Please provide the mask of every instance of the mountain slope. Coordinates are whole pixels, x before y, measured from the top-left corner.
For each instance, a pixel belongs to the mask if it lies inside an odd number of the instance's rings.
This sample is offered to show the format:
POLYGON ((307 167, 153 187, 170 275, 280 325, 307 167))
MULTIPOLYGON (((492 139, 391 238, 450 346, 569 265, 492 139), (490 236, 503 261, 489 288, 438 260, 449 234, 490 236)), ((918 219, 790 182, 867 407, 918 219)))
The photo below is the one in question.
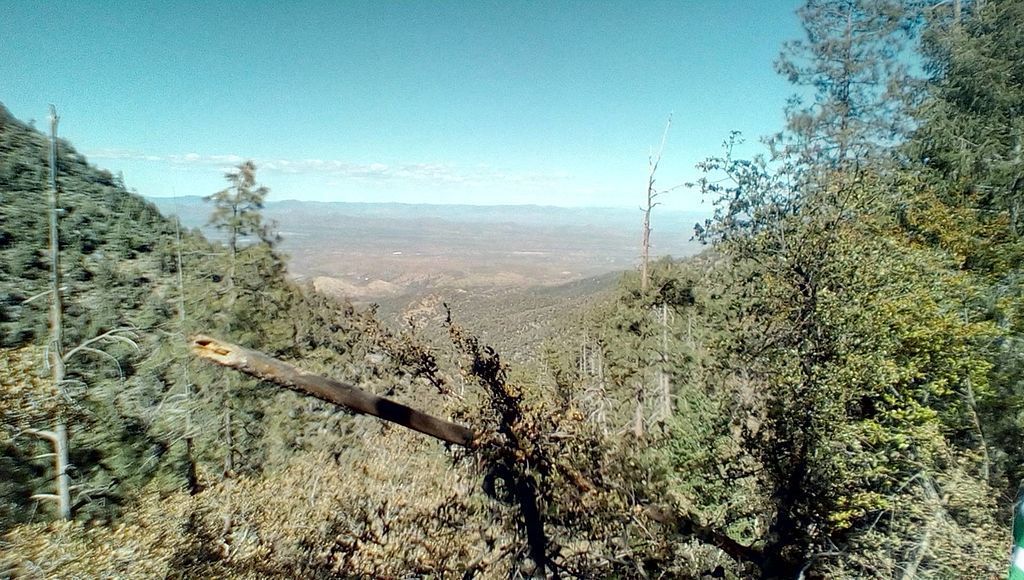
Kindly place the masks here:
MULTIPOLYGON (((66 142, 61 141, 58 150, 58 185, 60 192, 60 235, 64 280, 68 305, 68 343, 75 344, 85 333, 117 323, 110 307, 129 311, 139 306, 151 289, 146 272, 161 269, 160 241, 173 235, 173 222, 162 217, 154 205, 129 192, 108 172, 94 168, 66 142)), ((48 143, 45 137, 14 118, 0 104, 0 345, 11 346, 33 341, 45 334, 47 303, 46 299, 26 300, 46 290, 50 268, 46 253, 48 233, 47 168, 48 143)))

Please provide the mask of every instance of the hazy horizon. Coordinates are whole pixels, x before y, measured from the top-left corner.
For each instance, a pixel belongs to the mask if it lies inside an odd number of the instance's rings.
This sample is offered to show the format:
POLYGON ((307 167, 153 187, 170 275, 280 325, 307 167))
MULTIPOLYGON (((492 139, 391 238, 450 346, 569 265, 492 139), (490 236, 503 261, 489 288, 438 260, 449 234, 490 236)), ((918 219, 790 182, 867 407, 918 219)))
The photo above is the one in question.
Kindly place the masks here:
MULTIPOLYGON (((271 195, 264 204, 297 203, 355 205, 385 205, 483 208, 524 208, 609 211, 636 211, 638 220, 643 210, 639 204, 614 206, 610 205, 569 205, 553 203, 539 203, 523 202, 495 203, 452 202, 427 200, 419 201, 361 201, 302 199, 297 198, 275 199, 271 190, 271 195)), ((658 216, 663 214, 680 215, 712 215, 710 205, 699 209, 684 209, 668 207, 659 207, 652 211, 652 219, 656 220, 658 216)), ((193 200, 200 201, 208 195, 149 195, 144 192, 139 192, 144 198, 156 202, 164 202, 172 200, 193 200)))

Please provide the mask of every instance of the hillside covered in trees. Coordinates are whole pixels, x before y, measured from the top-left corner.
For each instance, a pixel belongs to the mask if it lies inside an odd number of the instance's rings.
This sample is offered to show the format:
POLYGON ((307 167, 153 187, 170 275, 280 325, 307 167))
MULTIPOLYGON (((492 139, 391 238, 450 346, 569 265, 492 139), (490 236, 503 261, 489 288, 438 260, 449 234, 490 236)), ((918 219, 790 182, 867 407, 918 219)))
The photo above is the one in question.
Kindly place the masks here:
POLYGON ((998 578, 1008 573, 1012 515, 1024 476, 1024 3, 1017 1, 809 0, 800 11, 806 37, 785 46, 776 68, 796 86, 783 133, 765 138, 762 155, 736 157, 743 136, 733 135, 702 164, 698 189, 716 212, 695 231, 705 250, 695 258, 655 260, 640 272, 624 272, 613 292, 544 311, 546 339, 529 336, 536 359, 512 364, 478 338, 487 312, 444 304, 396 329, 380 321, 376 307, 357 307, 289 280, 275 231, 260 213, 268 193, 251 161, 237 165, 207 203, 217 242, 177 224, 62 141, 55 144, 57 212, 47 212, 51 141, 0 109, 0 577, 234 577, 998 578), (245 377, 190 356, 187 337, 201 332, 245 346, 473 429, 477 440, 465 449, 245 377), (58 227, 59 284, 55 290, 50 220, 58 227))

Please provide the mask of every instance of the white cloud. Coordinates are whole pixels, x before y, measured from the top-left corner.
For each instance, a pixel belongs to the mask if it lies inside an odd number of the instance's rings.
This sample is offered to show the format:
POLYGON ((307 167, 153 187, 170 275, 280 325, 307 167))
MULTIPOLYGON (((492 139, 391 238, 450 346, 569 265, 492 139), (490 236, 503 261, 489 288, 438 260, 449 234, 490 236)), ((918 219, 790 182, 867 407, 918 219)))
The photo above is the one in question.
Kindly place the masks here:
MULTIPOLYGON (((506 171, 480 164, 468 167, 439 163, 411 163, 389 164, 379 162, 357 163, 334 159, 306 159, 258 158, 253 160, 259 168, 266 171, 290 174, 319 174, 331 177, 330 185, 353 181, 387 182, 392 181, 416 182, 437 185, 457 185, 473 187, 481 187, 499 184, 527 187, 565 186, 572 177, 566 172, 548 173, 522 173, 506 171)), ((243 157, 234 154, 220 155, 204 155, 197 153, 157 155, 125 150, 99 150, 87 153, 90 159, 131 160, 170 164, 176 166, 204 167, 221 171, 225 170, 244 161, 243 157)))

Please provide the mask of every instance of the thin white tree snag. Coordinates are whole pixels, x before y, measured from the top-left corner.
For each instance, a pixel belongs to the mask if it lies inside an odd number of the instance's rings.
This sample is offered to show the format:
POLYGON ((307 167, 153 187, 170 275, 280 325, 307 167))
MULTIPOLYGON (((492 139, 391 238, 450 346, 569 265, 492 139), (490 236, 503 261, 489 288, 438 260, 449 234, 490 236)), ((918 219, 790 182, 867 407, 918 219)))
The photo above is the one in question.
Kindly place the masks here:
POLYGON ((367 392, 352 385, 307 372, 265 354, 203 335, 196 335, 191 338, 191 350, 194 355, 220 365, 234 369, 249 375, 307 395, 397 424, 449 443, 466 447, 474 447, 477 436, 471 429, 424 413, 402 404, 367 392))
MULTIPOLYGON (((57 128, 59 120, 55 106, 50 104, 50 120, 51 126, 49 160, 50 175, 49 202, 49 246, 51 261, 49 327, 49 359, 51 375, 58 393, 64 394, 66 370, 63 342, 60 253, 59 220, 59 194, 57 180, 57 128)), ((59 517, 64 520, 71 520, 70 478, 67 472, 69 457, 67 427, 63 412, 59 412, 54 428, 53 437, 44 436, 53 442, 56 459, 56 478, 57 494, 42 494, 46 496, 55 495, 58 502, 59 517)))

